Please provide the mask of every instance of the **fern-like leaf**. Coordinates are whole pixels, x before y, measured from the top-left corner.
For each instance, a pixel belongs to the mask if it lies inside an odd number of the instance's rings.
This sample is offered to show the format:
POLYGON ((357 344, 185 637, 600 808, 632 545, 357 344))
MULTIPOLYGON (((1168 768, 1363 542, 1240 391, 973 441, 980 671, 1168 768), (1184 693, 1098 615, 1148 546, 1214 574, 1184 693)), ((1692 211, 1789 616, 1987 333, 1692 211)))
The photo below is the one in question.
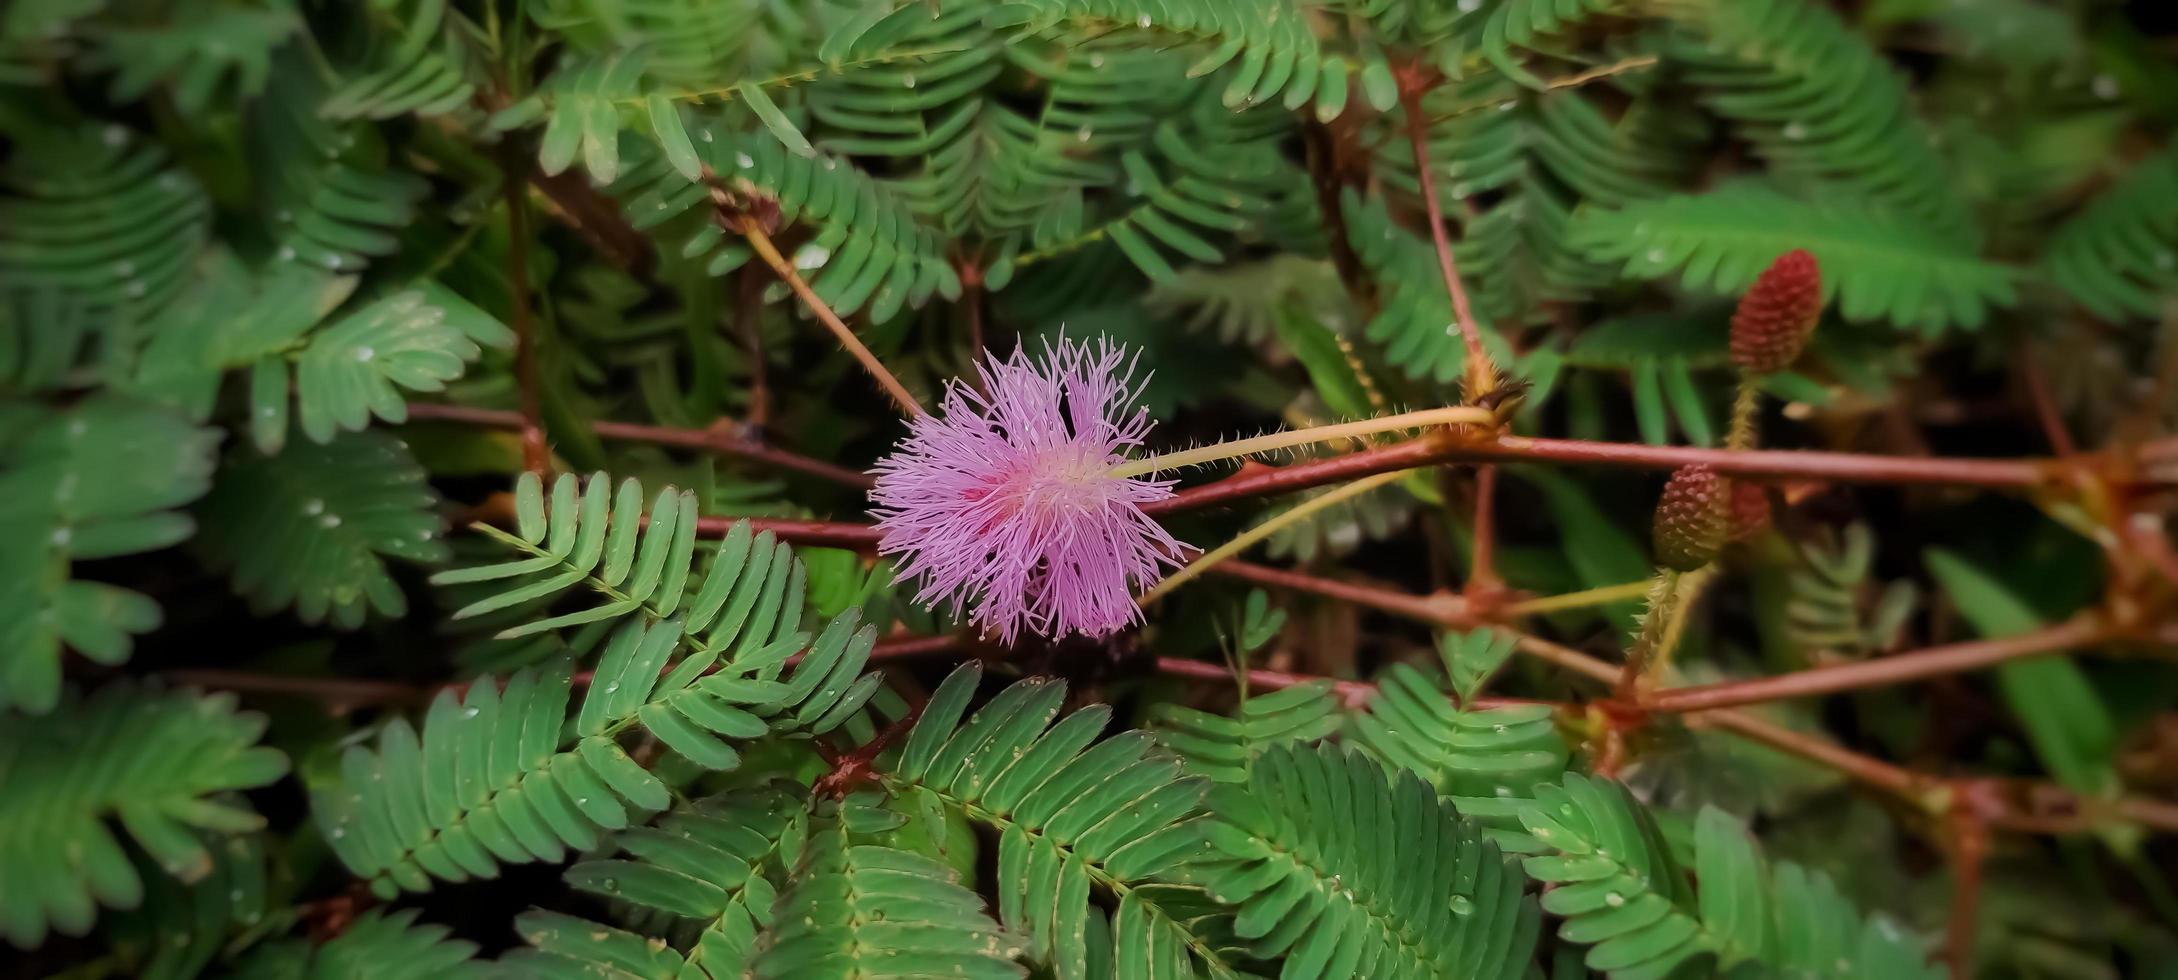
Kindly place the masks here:
POLYGON ((559 913, 532 911, 517 916, 514 928, 530 946, 503 956, 492 975, 512 980, 519 978, 545 978, 556 980, 603 976, 631 980, 674 980, 684 976, 685 960, 671 947, 644 936, 559 913))
POLYGON ((116 822, 165 874, 186 883, 203 879, 215 869, 210 836, 260 829, 263 819, 226 793, 266 785, 286 773, 285 756, 257 743, 266 725, 263 716, 236 710, 233 695, 203 695, 120 682, 81 698, 66 698, 49 717, 0 712, 0 880, 0 931, 19 949, 38 947, 50 930, 81 936, 92 926, 99 907, 134 908, 144 899, 145 885, 113 827, 116 822))
POLYGON ((651 825, 632 828, 613 837, 612 844, 626 857, 585 860, 570 867, 565 878, 578 889, 699 924, 700 929, 686 957, 687 976, 735 980, 747 972, 760 932, 772 922, 776 893, 771 882, 800 851, 800 835, 806 833, 801 805, 783 791, 763 788, 731 793, 674 810, 651 825))
POLYGON ((419 910, 371 911, 357 918, 340 934, 315 947, 305 940, 283 940, 258 948, 231 975, 232 980, 404 980, 416 977, 445 978, 449 980, 480 980, 491 975, 486 964, 475 959, 476 944, 449 938, 452 930, 436 924, 418 924, 419 910))
POLYGON ((751 975, 766 980, 870 980, 886 977, 962 977, 971 980, 1011 980, 1027 973, 1012 959, 1019 951, 986 912, 981 897, 961 884, 953 870, 930 858, 888 846, 853 842, 844 825, 815 836, 778 901, 775 927, 752 966, 751 975))
POLYGON ((963 714, 982 674, 973 661, 955 670, 932 696, 899 753, 879 767, 893 792, 931 798, 999 831, 999 912, 1005 927, 1026 940, 1030 956, 1064 978, 1087 976, 1090 959, 1088 893, 1096 884, 1121 902, 1113 944, 1138 953, 1143 977, 1193 976, 1190 954, 1215 973, 1229 969, 1202 939, 1140 887, 1170 873, 1200 849, 1204 827, 1195 819, 1206 784, 1185 774, 1178 759, 1149 752, 1150 738, 1138 732, 1096 742, 1111 716, 1105 705, 1090 706, 1055 723, 1065 685, 1044 679, 1029 679, 1006 689, 963 723, 963 714))
POLYGON ((1245 698, 1230 718, 1169 702, 1159 703, 1149 713, 1160 743, 1186 758, 1192 771, 1218 783, 1245 784, 1249 766, 1266 751, 1283 744, 1318 741, 1334 734, 1345 724, 1343 712, 1329 680, 1320 680, 1245 698))
POLYGON ((1660 279, 1682 269, 1687 287, 1728 295, 1742 291, 1777 256, 1801 247, 1815 255, 1823 268, 1823 290, 1847 319, 1884 319, 1931 334, 1950 326, 1980 327, 1992 309, 2017 302, 2013 271, 1978 258, 1967 245, 1878 211, 1850 204, 1800 202, 1757 184, 1740 183, 1699 195, 1670 197, 1576 217, 1574 239, 1594 260, 1621 263, 1627 276, 1660 279))
POLYGON ((62 646, 102 664, 117 664, 129 657, 133 635, 153 630, 162 619, 157 603, 138 592, 70 577, 73 561, 122 556, 167 547, 189 537, 195 525, 178 509, 209 490, 219 434, 129 398, 100 394, 59 413, 32 406, 0 402, 10 433, 0 437, 0 535, 15 545, 0 550, 0 705, 43 711, 52 707, 60 692, 62 646))
POLYGON ((388 573, 385 557, 428 563, 443 562, 450 553, 439 535, 436 498, 407 446, 389 433, 366 431, 340 435, 328 444, 302 443, 270 457, 245 448, 231 454, 210 494, 198 508, 198 545, 212 565, 230 570, 236 586, 261 614, 291 606, 305 623, 329 620, 345 629, 358 627, 370 611, 395 618, 408 609, 404 594, 388 573))
POLYGON ((1500 829, 1518 826, 1512 815, 1539 783, 1555 779, 1565 768, 1570 754, 1547 704, 1480 708, 1470 706, 1487 674, 1495 670, 1513 648, 1512 638, 1487 630, 1445 635, 1440 649, 1454 690, 1449 694, 1437 682, 1410 665, 1396 664, 1382 674, 1364 713, 1353 716, 1352 727, 1357 745, 1390 767, 1412 773, 1452 800, 1465 816, 1484 821, 1495 838, 1510 845, 1500 829))
POLYGON ((446 23, 449 4, 444 0, 393 0, 376 8, 399 20, 394 30, 334 88, 319 110, 329 120, 387 119, 405 115, 442 115, 468 108, 477 88, 470 78, 465 41, 459 28, 446 23))
POLYGON ((1705 89, 1704 104, 1733 122, 1782 177, 1812 192, 1848 188, 1860 199, 1900 217, 1909 216, 1941 237, 1970 243, 1972 237, 1965 202, 1931 145, 1930 129, 1914 115, 1903 78, 1863 36, 1826 5, 1805 0, 1658 0, 1651 8, 1685 26, 1691 36, 1667 49, 1669 57, 1686 68, 1688 81, 1705 89))
POLYGON ((1233 928, 1261 958, 1283 957, 1284 978, 1349 977, 1517 978, 1526 971, 1539 934, 1539 914, 1516 869, 1446 802, 1408 773, 1387 777, 1384 769, 1343 750, 1326 746, 1280 746, 1256 761, 1246 787, 1221 786, 1212 794, 1213 831, 1208 837, 1219 858, 1191 869, 1213 896, 1240 907, 1233 928))
POLYGON ((1552 887, 1543 894, 1542 909, 1564 920, 1557 935, 1565 941, 1591 946, 1585 964, 1618 980, 1647 980, 1666 977, 1701 955, 1723 955, 1735 961, 1755 954, 1752 949, 1725 946, 1732 933, 1721 936, 1707 931, 1690 906, 1690 892, 1647 812, 1617 783, 1569 772, 1561 785, 1537 786, 1533 800, 1519 809, 1519 818, 1544 852, 1523 859, 1526 874, 1552 887))
POLYGON ((2052 280, 2082 305, 2099 316, 2115 320, 2150 319, 2163 315, 2171 298, 2178 295, 2178 145, 2141 161, 2123 180, 2096 198, 2085 211, 2057 228, 2043 261, 2052 280))

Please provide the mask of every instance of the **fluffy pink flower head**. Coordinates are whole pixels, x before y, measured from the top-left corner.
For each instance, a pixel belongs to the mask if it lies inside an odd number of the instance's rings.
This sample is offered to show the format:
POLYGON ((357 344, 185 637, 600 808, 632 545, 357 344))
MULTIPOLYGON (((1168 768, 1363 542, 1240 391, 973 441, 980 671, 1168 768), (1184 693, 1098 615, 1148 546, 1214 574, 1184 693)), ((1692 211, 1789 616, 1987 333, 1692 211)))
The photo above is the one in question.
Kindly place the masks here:
POLYGON ((1134 361, 1110 341, 1078 344, 1063 338, 1033 359, 1024 351, 978 364, 981 392, 956 380, 949 385, 938 412, 913 419, 907 438, 875 467, 873 498, 883 554, 901 556, 897 578, 918 583, 918 603, 951 600, 982 630, 1010 644, 1023 628, 1047 637, 1107 635, 1139 620, 1134 591, 1152 583, 1189 550, 1141 511, 1142 505, 1172 496, 1171 483, 1109 475, 1152 426, 1144 410, 1131 407, 1141 389, 1132 380, 1134 361))

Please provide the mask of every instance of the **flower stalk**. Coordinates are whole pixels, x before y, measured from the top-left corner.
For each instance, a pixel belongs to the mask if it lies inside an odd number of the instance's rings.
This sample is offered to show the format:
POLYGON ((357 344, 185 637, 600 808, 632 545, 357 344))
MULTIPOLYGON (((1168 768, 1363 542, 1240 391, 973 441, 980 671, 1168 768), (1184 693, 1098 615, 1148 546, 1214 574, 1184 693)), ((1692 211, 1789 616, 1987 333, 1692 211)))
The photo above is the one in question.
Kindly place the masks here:
POLYGON ((1431 409, 1342 423, 1278 432, 1132 460, 1113 467, 1108 475, 1120 478, 1129 478, 1316 444, 1341 441, 1377 434, 1446 425, 1487 425, 1495 423, 1495 415, 1488 409, 1469 405, 1431 409))

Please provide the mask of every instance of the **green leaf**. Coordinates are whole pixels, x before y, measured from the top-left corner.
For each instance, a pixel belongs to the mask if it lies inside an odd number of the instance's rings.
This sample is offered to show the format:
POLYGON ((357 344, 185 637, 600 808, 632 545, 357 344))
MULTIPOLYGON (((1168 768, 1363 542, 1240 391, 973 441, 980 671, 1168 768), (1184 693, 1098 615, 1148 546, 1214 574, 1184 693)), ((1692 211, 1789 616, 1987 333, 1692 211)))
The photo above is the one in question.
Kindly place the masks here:
MULTIPOLYGON (((2061 783, 2077 791, 2097 795, 2110 795, 2120 787, 2113 767, 2118 735, 2108 710, 2079 666, 2056 652, 2049 656, 2010 660, 1996 667, 1998 682, 2007 705, 2020 719, 2037 754, 2061 783)), ((2039 616, 2000 581, 1954 553, 1938 548, 1924 552, 1924 563, 1960 613, 1982 636, 1999 637, 2029 632, 2044 625, 2039 616)))

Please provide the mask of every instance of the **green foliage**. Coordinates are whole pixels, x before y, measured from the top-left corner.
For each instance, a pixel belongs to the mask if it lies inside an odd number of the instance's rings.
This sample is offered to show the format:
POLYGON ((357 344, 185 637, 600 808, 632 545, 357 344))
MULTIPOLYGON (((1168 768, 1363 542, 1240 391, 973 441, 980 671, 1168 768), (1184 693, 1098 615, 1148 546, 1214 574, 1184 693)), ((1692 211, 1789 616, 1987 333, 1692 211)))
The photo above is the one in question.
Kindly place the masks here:
POLYGON ((934 800, 999 833, 999 918, 1006 928, 1026 942, 1026 954, 1062 977, 1085 976, 1091 959, 1092 884, 1119 903, 1109 936, 1115 958, 1138 964, 1136 977, 1196 976, 1196 962, 1216 976, 1230 970, 1152 884, 1164 880, 1203 846, 1205 827, 1197 818, 1206 782, 1186 774, 1178 759, 1153 751, 1146 733, 1129 733, 1095 742, 1111 716, 1104 705, 1088 707, 1055 723, 1065 685, 1035 678, 1011 686, 962 722, 982 671, 972 661, 955 670, 931 697, 898 754, 882 772, 894 791, 934 800))
POLYGON ((853 978, 895 976, 954 976, 983 980, 1026 976, 1007 937, 985 913, 979 896, 960 884, 957 872, 928 857, 877 844, 856 844, 845 827, 816 836, 804 853, 791 887, 779 896, 777 912, 781 924, 753 966, 753 976, 764 978, 853 978))
POLYGON ((1901 74, 1838 15, 1810 0, 1663 0, 1654 7, 1686 28, 1687 36, 1667 50, 1687 70, 1690 82, 1707 90, 1705 104, 1733 124, 1736 132, 1755 146, 1779 176, 1810 192, 1825 188, 1885 212, 1916 219, 1949 238, 1970 237, 1966 207, 1915 119, 1901 74))
POLYGON ((447 938, 451 930, 439 925, 419 924, 416 909, 386 913, 374 910, 363 915, 343 933, 315 947, 302 940, 281 941, 255 950, 233 975, 240 980, 393 980, 404 977, 428 976, 467 980, 489 976, 484 964, 474 960, 475 944, 447 938))
POLYGON ((263 820, 230 793, 271 783, 287 770, 283 754, 257 744, 266 724, 260 715, 235 710, 234 696, 163 690, 124 681, 61 702, 52 717, 0 713, 0 872, 10 884, 0 896, 0 927, 19 950, 39 946, 50 930, 74 936, 89 931, 100 907, 129 909, 145 901, 144 877, 115 832, 116 823, 160 874, 189 883, 215 872, 214 849, 222 837, 261 829, 263 820))
POLYGON ((360 625, 368 612, 396 618, 407 613, 406 596, 388 572, 384 557, 436 564, 449 556, 432 509, 438 501, 426 483, 426 474, 400 440, 375 430, 340 435, 328 444, 300 443, 269 457, 239 447, 221 469, 213 490, 196 509, 201 528, 196 542, 213 566, 229 569, 237 587, 261 613, 291 607, 305 623, 330 621, 347 629, 360 625))
POLYGON ((73 577, 73 562, 136 554, 173 545, 193 533, 193 521, 177 509, 209 490, 219 434, 121 396, 98 396, 59 412, 33 405, 0 403, 12 430, 0 439, 0 535, 16 544, 0 552, 0 704, 42 712, 53 708, 60 694, 62 646, 106 665, 127 660, 134 636, 157 628, 162 617, 154 599, 133 590, 73 577))
POLYGON ((726 979, 745 975, 761 930, 771 924, 776 893, 772 883, 801 851, 806 821, 793 797, 783 790, 763 788, 728 793, 672 810, 652 824, 630 828, 614 836, 611 844, 626 857, 586 859, 569 867, 566 878, 576 888, 697 924, 699 931, 687 954, 684 974, 726 979))
POLYGON ((1741 823, 1716 808, 1703 809, 1693 828, 1694 888, 1655 824, 1622 785, 1569 773, 1561 785, 1542 785, 1518 816, 1543 851, 1522 860, 1528 876, 1556 886, 1542 896, 1542 909, 1561 919, 1559 939, 1587 947, 1586 966, 1615 978, 1665 977, 1699 958, 1712 959, 1720 970, 1751 961, 1787 977, 1940 977, 1916 939, 1883 919, 1863 919, 1824 876, 1781 861, 1771 868, 1741 823))
POLYGON ((1886 319, 1930 334, 1954 325, 1973 329, 1986 323, 1991 310, 2017 302, 2014 272, 1976 257, 1969 247, 1872 210, 1846 203, 1800 203, 1759 185, 1736 185, 1693 196, 1676 196, 1592 214, 1577 224, 1574 235, 1594 260, 1621 264, 1629 277, 1660 278, 1679 271, 1686 287, 1726 295, 1742 292, 1775 257, 1797 247, 1813 253, 1822 267, 1824 296, 1848 319, 1886 319))
POLYGON ((1259 958, 1284 957, 1284 978, 1355 976, 1518 977, 1525 971, 1541 924, 1536 905, 1522 893, 1518 872, 1473 825, 1409 774, 1386 780, 1384 770, 1340 749, 1282 746, 1268 751, 1251 767, 1246 787, 1222 787, 1213 794, 1208 839, 1219 855, 1192 870, 1213 896, 1238 906, 1233 928, 1259 958), (1398 848, 1377 846, 1378 841, 1399 841, 1398 848))
POLYGON ((2087 209, 2058 228, 2043 259, 2052 280, 2083 306, 2099 316, 2115 320, 2164 316, 2167 299, 2178 290, 2178 150, 2167 149, 2136 164, 2117 185, 2095 199, 2087 209))
MULTIPOLYGON (((2166 734, 2178 678, 2152 641, 2171 632, 2154 536, 2170 482, 2168 339, 2142 332, 2178 299, 2178 80, 2149 4, 1988 0, 521 0, 21 0, 0 6, 0 927, 32 975, 64 977, 1059 977, 1931 977, 1926 929, 1978 887, 1975 973, 2099 978, 2171 961, 2170 888, 2154 874, 2172 779, 2166 734), (904 426, 815 318, 820 303, 927 404, 984 354, 1100 335, 1131 350, 1152 453, 1245 433, 1460 403, 1467 364, 1445 266, 1454 266, 1509 399, 1507 425, 1364 437, 1412 474, 1292 526, 1108 636, 999 644, 922 605, 897 556, 867 553, 867 475, 904 426), (1746 446, 1731 406, 1743 381, 1774 523, 1687 588, 1658 687, 1814 668, 1884 680, 1901 648, 2107 620, 2125 640, 2004 660, 1932 690, 1851 691, 1682 716, 1604 692, 1643 608, 1622 586, 1648 578, 1654 486, 1686 447, 1746 446), (1834 308, 1791 370, 1742 380, 1726 355, 1732 303, 1774 256, 1811 250, 1834 308), (1979 883, 1954 880, 1965 820, 1990 818, 1979 883), (816 292, 812 305, 755 255, 755 227, 816 292), (2075 442, 2069 462, 1949 468, 1942 456, 2049 457, 2075 442), (1937 478, 2030 470, 2049 479, 1975 488, 1937 478), (1488 519, 1472 464, 1494 458, 1488 519)), ((1331 486, 1151 511, 1204 551, 1331 486)))

